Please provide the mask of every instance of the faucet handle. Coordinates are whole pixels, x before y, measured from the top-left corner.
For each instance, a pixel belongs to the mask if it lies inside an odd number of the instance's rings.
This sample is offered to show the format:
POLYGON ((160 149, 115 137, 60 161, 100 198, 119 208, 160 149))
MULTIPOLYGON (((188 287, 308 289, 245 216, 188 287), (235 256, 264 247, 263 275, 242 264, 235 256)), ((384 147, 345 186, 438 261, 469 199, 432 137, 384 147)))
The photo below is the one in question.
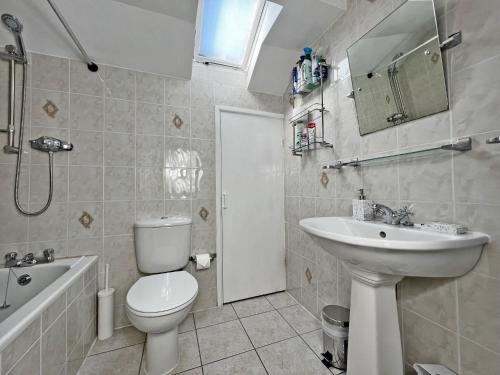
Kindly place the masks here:
POLYGON ((52 248, 48 248, 44 250, 43 249, 43 254, 45 258, 48 262, 50 262, 54 261, 54 249, 52 248))
POLYGON ((7 262, 10 261, 15 261, 17 258, 18 253, 16 252, 10 252, 4 255, 6 256, 4 257, 7 262))
POLYGON ((414 204, 409 205, 411 206, 403 206, 401 209, 397 210, 398 213, 403 214, 410 216, 414 216, 415 215, 414 204))

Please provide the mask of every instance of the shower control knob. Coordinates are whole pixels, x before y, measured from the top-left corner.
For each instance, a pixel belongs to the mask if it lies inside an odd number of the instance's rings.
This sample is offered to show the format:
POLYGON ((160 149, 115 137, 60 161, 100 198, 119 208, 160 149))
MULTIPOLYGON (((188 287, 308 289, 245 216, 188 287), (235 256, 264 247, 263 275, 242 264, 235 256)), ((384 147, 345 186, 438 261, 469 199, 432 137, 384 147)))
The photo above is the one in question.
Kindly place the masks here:
POLYGON ((6 45, 5 47, 5 51, 10 54, 14 54, 16 51, 16 49, 14 45, 6 45))
POLYGON ((71 151, 73 148, 73 144, 51 137, 43 136, 36 139, 30 140, 31 147, 38 150, 46 152, 71 151))

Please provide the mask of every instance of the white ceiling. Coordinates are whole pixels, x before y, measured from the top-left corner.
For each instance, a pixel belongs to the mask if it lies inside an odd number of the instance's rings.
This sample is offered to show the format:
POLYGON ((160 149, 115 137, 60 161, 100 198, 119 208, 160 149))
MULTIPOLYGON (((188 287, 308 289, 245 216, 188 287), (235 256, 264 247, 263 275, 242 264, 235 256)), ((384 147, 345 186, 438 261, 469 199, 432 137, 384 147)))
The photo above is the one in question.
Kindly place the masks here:
MULTIPOLYGON (((191 79, 194 47, 196 15, 198 0, 54 0, 57 4, 89 55, 98 63, 111 65, 187 79, 191 79)), ((330 25, 344 12, 346 0, 272 0, 284 8, 265 39, 247 81, 249 90, 278 95, 282 95, 288 85, 290 70, 300 54, 302 48, 315 42, 330 25)), ((57 56, 81 59, 80 54, 45 0, 1 0, 1 13, 11 13, 18 17, 24 25, 23 34, 27 50, 57 56)), ((13 43, 13 37, 4 27, 0 27, 0 46, 13 43)))
POLYGON ((302 49, 307 46, 312 46, 327 29, 346 11, 346 0, 270 0, 283 6, 281 13, 272 27, 263 43, 254 67, 248 80, 248 88, 253 91, 277 95, 283 95, 289 83, 292 68, 303 52, 302 49))
MULTIPOLYGON (((114 65, 139 70, 189 79, 191 74, 194 43, 195 23, 183 19, 194 20, 196 16, 196 0, 170 0, 166 1, 154 0, 125 0, 121 2, 110 0, 55 0, 55 1, 89 55, 99 63, 114 65), (162 7, 162 12, 144 9, 160 6, 162 2, 169 4, 162 7), (124 1, 140 3, 141 7, 127 5, 124 1), (183 18, 176 18, 163 12, 170 12, 183 18)), ((23 34, 27 50, 51 55, 81 59, 80 54, 45 0, 2 0, 1 12, 11 13, 18 17, 24 25, 23 34)), ((4 27, 0 27, 0 45, 13 42, 12 36, 4 27)))
POLYGON ((188 22, 195 23, 196 19, 197 6, 198 2, 197 0, 114 0, 116 1, 130 5, 147 10, 171 16, 188 22))

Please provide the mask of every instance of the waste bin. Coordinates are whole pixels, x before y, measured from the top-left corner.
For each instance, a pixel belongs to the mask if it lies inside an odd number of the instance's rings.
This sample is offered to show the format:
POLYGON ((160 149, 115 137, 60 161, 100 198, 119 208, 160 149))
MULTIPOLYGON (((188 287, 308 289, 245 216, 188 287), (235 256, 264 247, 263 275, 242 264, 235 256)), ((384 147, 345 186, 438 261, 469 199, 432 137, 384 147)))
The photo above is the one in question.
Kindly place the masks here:
POLYGON ((327 305, 322 310, 323 345, 323 358, 322 362, 328 367, 334 367, 338 369, 347 370, 347 364, 348 341, 349 319, 349 309, 336 305, 327 305))

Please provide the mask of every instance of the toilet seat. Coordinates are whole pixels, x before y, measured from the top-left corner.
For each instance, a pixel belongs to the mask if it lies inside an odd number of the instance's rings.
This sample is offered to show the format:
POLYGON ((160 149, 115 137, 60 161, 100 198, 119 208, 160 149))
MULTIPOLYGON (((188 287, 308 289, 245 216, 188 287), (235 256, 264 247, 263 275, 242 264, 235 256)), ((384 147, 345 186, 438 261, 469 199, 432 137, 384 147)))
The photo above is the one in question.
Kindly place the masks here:
POLYGON ((151 317, 166 315, 179 311, 192 302, 198 293, 198 284, 195 278, 186 271, 179 271, 146 276, 142 277, 134 283, 127 293, 126 301, 129 309, 138 316, 151 317))

